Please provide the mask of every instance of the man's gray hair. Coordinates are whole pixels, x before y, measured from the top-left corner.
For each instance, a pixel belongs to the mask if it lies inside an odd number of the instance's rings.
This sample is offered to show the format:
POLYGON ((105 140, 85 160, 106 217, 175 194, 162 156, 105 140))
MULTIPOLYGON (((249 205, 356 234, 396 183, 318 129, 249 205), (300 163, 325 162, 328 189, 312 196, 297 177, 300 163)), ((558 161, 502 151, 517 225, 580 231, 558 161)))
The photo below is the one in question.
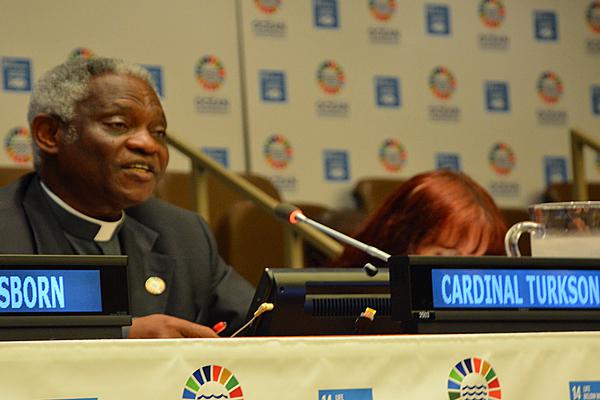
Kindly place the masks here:
MULTIPOLYGON (((131 64, 119 59, 99 57, 93 57, 86 59, 81 58, 70 60, 47 71, 34 86, 30 99, 28 111, 28 120, 31 131, 34 117, 40 114, 49 114, 58 118, 65 124, 69 124, 74 116, 76 105, 87 97, 89 93, 89 82, 93 77, 110 74, 129 75, 145 81, 150 87, 154 88, 154 84, 148 71, 139 65, 131 64)), ((37 167, 39 160, 39 150, 33 140, 34 163, 37 167)), ((69 133, 74 141, 77 133, 69 127, 69 133)))

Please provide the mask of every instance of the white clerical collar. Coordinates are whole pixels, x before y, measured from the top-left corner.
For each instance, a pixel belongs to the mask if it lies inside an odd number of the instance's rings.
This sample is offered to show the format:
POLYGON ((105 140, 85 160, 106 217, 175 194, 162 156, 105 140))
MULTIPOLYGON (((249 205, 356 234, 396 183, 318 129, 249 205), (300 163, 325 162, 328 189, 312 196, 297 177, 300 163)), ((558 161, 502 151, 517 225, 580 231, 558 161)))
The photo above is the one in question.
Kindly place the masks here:
POLYGON ((44 183, 40 181, 42 187, 49 197, 66 211, 75 216, 84 220, 95 224, 99 226, 99 229, 93 240, 103 242, 111 240, 115 232, 125 219, 125 213, 122 211, 121 217, 118 221, 110 222, 97 219, 83 214, 70 206, 61 199, 47 187, 44 183))

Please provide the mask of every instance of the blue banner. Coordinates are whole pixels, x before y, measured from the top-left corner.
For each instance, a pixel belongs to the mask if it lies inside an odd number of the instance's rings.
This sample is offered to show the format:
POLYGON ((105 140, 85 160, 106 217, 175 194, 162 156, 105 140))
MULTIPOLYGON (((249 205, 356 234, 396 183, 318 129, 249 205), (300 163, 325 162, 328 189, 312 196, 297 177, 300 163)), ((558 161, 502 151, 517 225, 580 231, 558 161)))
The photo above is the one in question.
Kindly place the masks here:
POLYGON ((337 0, 313 0, 314 16, 314 23, 316 27, 321 28, 339 28, 338 11, 337 0))
POLYGON ((373 400, 372 388, 362 388, 360 389, 343 389, 323 390, 319 390, 318 397, 319 400, 373 400))
POLYGON ((50 312, 54 313, 95 312, 102 312, 102 305, 100 275, 99 270, 0 270, 0 313, 31 313, 50 312))
POLYGON ((570 395, 570 400, 598 399, 600 399, 600 381, 569 381, 570 395))
POLYGON ((546 309, 600 309, 600 271, 592 270, 472 270, 466 269, 432 269, 432 280, 433 302, 434 308, 470 309, 483 308, 498 308, 502 309, 517 308, 546 309))
POLYGON ((21 58, 4 57, 2 60, 3 82, 3 87, 5 91, 27 92, 31 90, 32 84, 31 59, 21 58))

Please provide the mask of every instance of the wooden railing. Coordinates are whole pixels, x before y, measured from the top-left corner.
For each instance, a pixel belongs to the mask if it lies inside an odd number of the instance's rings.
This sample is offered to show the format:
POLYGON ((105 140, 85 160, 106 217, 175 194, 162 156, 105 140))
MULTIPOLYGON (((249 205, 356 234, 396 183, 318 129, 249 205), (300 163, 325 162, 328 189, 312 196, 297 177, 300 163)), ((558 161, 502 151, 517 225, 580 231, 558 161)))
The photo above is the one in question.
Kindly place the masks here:
POLYGON ((593 138, 588 134, 576 129, 570 129, 571 149, 571 156, 573 176, 573 199, 578 200, 585 201, 589 199, 588 189, 585 175, 584 148, 587 146, 600 153, 600 142, 593 138))
MULTIPOLYGON (((270 196, 246 180, 236 174, 229 171, 212 159, 169 133, 168 144, 190 159, 192 166, 192 178, 195 195, 196 211, 202 215, 206 220, 210 220, 208 201, 210 196, 206 178, 209 173, 220 181, 228 185, 235 190, 271 215, 276 217, 274 209, 279 204, 278 200, 270 196)), ((278 218, 284 226, 284 235, 286 266, 299 268, 304 265, 303 252, 303 239, 331 258, 341 255, 343 246, 323 233, 305 224, 290 224, 278 218)))

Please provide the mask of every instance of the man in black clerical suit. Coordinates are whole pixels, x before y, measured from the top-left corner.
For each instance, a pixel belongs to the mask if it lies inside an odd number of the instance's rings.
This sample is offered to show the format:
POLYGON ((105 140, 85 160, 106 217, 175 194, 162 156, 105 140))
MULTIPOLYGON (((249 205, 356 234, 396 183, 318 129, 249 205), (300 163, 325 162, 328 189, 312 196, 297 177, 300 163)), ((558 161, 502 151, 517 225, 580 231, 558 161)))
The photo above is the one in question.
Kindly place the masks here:
POLYGON ((129 256, 128 275, 133 322, 128 336, 133 338, 156 337, 213 337, 217 335, 208 327, 220 321, 227 321, 230 332, 244 321, 252 296, 252 287, 220 258, 212 235, 206 223, 196 214, 170 205, 152 197, 157 182, 164 173, 169 157, 166 139, 167 122, 159 99, 145 70, 118 60, 96 57, 65 62, 46 73, 33 89, 28 114, 34 150, 35 172, 0 190, 0 253, 51 254, 124 254, 129 256))

